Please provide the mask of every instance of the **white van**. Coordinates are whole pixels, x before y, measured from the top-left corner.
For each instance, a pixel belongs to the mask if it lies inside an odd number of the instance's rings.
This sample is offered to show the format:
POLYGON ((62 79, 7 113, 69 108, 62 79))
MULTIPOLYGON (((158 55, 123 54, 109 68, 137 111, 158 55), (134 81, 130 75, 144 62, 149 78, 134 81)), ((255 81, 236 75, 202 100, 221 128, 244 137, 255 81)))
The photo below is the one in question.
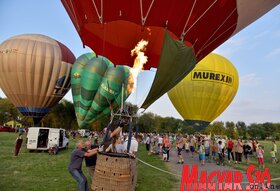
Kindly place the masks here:
POLYGON ((66 138, 66 133, 65 129, 52 128, 44 127, 30 127, 28 131, 27 138, 27 149, 32 150, 47 150, 51 147, 58 146, 59 149, 63 148, 67 148, 69 144, 69 141, 67 137, 66 138))

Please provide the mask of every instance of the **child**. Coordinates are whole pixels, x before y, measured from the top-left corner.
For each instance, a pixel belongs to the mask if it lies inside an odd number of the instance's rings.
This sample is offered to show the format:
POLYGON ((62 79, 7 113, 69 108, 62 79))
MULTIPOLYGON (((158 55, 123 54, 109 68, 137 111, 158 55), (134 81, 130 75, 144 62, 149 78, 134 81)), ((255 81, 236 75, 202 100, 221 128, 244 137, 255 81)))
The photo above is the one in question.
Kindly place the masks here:
POLYGON ((205 165, 205 152, 204 141, 203 139, 199 148, 199 158, 201 162, 202 165, 205 165))
POLYGON ((210 145, 211 143, 209 138, 207 137, 206 136, 204 140, 205 154, 205 158, 207 162, 210 162, 210 145))
POLYGON ((272 148, 270 153, 271 155, 272 160, 272 164, 276 164, 276 156, 274 148, 272 148))
POLYGON ((121 143, 122 141, 122 137, 119 135, 114 136, 112 138, 112 142, 109 146, 109 147, 106 148, 105 152, 120 153, 124 152, 123 151, 123 147, 121 143))
POLYGON ((167 161, 167 149, 164 143, 162 149, 163 156, 163 160, 166 161, 167 161))
POLYGON ((264 151, 261 145, 258 145, 258 147, 256 151, 257 156, 258 160, 259 168, 263 167, 262 168, 264 169, 264 151))
POLYGON ((216 145, 215 141, 213 141, 212 148, 212 158, 215 162, 216 160, 216 148, 217 150, 216 145))

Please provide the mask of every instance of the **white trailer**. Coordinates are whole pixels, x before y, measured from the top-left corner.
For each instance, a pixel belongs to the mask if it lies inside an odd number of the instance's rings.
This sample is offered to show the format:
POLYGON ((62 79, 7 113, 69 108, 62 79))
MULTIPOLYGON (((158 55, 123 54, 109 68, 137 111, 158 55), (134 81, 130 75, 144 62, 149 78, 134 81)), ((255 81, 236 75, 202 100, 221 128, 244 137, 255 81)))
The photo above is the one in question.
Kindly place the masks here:
POLYGON ((56 145, 59 149, 66 148, 68 147, 69 143, 69 141, 67 137, 66 138, 66 133, 65 129, 52 128, 44 127, 30 127, 28 131, 27 138, 27 149, 32 150, 47 150, 51 147, 53 147, 56 145))

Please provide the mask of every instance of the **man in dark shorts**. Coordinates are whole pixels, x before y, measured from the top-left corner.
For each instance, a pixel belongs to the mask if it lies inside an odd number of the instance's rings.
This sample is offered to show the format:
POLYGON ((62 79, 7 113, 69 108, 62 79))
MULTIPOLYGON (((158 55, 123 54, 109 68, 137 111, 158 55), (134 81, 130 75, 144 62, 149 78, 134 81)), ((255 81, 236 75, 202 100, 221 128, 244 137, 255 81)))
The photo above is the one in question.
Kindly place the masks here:
POLYGON ((69 164, 68 169, 70 173, 77 182, 80 191, 88 191, 87 179, 86 178, 82 171, 82 166, 83 158, 85 157, 89 157, 97 154, 98 150, 98 148, 91 150, 86 151, 88 152, 83 151, 83 143, 84 142, 80 141, 76 144, 76 149, 74 149, 71 155, 70 163, 69 164))

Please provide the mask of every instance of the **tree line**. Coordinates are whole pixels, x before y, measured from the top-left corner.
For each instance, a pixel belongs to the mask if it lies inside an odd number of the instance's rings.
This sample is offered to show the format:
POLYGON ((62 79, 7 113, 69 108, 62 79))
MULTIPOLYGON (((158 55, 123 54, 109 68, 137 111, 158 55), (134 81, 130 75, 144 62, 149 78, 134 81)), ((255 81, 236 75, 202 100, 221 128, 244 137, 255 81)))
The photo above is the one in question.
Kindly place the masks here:
MULTIPOLYGON (((236 123, 228 121, 227 122, 215 121, 200 132, 201 134, 224 135, 235 139, 239 137, 245 139, 251 138, 264 139, 280 139, 280 123, 273 123, 269 122, 263 123, 253 123, 248 125, 244 122, 240 121, 236 123)), ((197 132, 196 128, 188 125, 183 120, 170 117, 163 117, 151 112, 147 112, 133 119, 134 129, 138 128, 140 132, 154 132, 165 133, 169 132, 176 133, 180 132, 182 133, 193 134, 197 132)), ((79 128, 76 119, 74 107, 72 102, 63 99, 55 106, 52 109, 41 121, 41 126, 54 127, 54 128, 77 129, 79 128)), ((31 117, 22 116, 20 112, 11 104, 7 98, 0 98, 0 125, 1 125, 11 120, 17 121, 28 127, 34 125, 31 117)), ((100 131, 107 126, 110 120, 110 115, 102 117, 97 121, 89 125, 88 128, 95 131, 100 131)), ((127 109, 130 114, 135 115, 138 109, 137 106, 127 103, 127 109)), ((117 116, 113 122, 113 126, 117 125, 119 118, 117 116)), ((128 124, 124 130, 128 132, 128 124)))

